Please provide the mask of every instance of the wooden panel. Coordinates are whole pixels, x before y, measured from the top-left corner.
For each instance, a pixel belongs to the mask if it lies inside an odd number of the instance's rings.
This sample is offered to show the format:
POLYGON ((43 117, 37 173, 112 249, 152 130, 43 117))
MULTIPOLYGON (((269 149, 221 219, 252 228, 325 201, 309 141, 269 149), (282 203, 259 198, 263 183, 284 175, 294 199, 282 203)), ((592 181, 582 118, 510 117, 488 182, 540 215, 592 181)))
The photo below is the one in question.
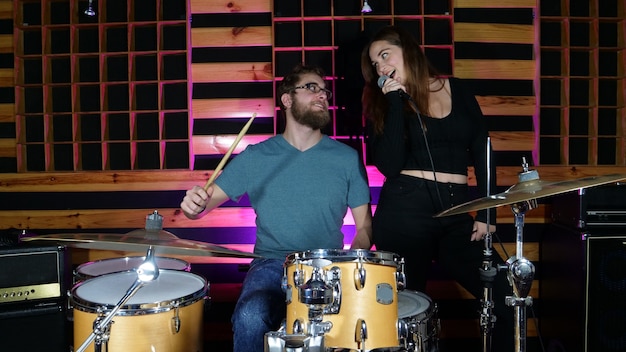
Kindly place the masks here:
POLYGON ((10 34, 0 34, 0 53, 13 53, 13 36, 10 34))
POLYGON ((0 157, 15 157, 17 156, 16 145, 16 140, 14 139, 10 139, 0 138, 0 157))
POLYGON ((0 2, 0 19, 12 19, 13 13, 13 1, 9 0, 3 0, 1 1, 0 2))
POLYGON ((535 97, 523 96, 475 96, 478 102, 484 115, 495 115, 518 116, 533 116, 536 112, 536 104, 537 102, 535 97))
POLYGON ((520 79, 533 80, 535 76, 536 65, 535 61, 529 60, 491 60, 459 59, 454 61, 454 68, 455 76, 460 78, 479 79, 520 79))
MULTIPOLYGON (((224 155, 229 149, 236 138, 236 135, 216 135, 210 136, 198 135, 193 137, 193 153, 196 155, 224 155)), ((232 154, 237 154, 241 152, 250 144, 255 144, 265 140, 274 135, 246 135, 248 136, 243 136, 241 140, 235 148, 232 154)))
POLYGON ((257 62, 253 63, 197 63, 191 65, 192 83, 223 82, 238 82, 261 81, 270 81, 273 79, 272 62, 257 62))
POLYGON ((274 99, 270 98, 256 98, 252 99, 192 99, 192 115, 194 119, 211 118, 225 118, 229 117, 238 118, 250 118, 255 111, 258 117, 273 117, 275 113, 274 99))
POLYGON ((254 13, 271 12, 271 0, 240 0, 232 1, 228 0, 218 1, 194 0, 190 0, 190 11, 192 14, 213 13, 254 13))
POLYGON ((8 69, 4 68, 0 70, 0 87, 10 87, 14 86, 14 70, 11 68, 8 69))
POLYGON ((496 151, 529 151, 535 149, 534 136, 534 132, 509 132, 491 131, 489 133, 491 137, 493 150, 496 151))
POLYGON ((223 47, 256 46, 272 46, 272 40, 271 27, 260 26, 256 27, 229 27, 225 28, 221 27, 211 28, 191 28, 191 39, 192 47, 196 48, 201 47, 223 47))
POLYGON ((15 122, 14 104, 10 103, 12 104, 0 104, 0 123, 3 122, 15 122))
POLYGON ((454 38, 455 42, 470 42, 493 43, 528 44, 534 44, 535 36, 534 27, 530 25, 502 24, 483 23, 454 23, 454 38))
POLYGON ((0 192, 70 192, 125 191, 174 190, 188 190, 196 184, 204 184, 213 171, 191 171, 177 170, 175 171, 135 171, 103 172, 43 173, 0 173, 0 192))
MULTIPOLYGON (((71 192, 128 191, 173 190, 186 190, 197 184, 204 184, 213 171, 185 171, 181 170, 171 171, 162 171, 121 171, 117 172, 27 173, 0 173, 0 192, 71 192)), ((586 177, 613 174, 626 174, 626 167, 607 166, 603 167, 585 166, 572 167, 568 166, 540 166, 530 168, 538 171, 541 179, 548 182, 557 182, 582 178, 586 177)), ((499 186, 510 186, 518 183, 518 173, 522 171, 520 166, 497 167, 497 182, 499 186)), ((367 167, 370 187, 381 187, 385 178, 372 166, 367 167)), ((476 186, 473 168, 468 168, 469 178, 468 183, 472 186, 476 186)))
POLYGON ((502 0, 498 1, 488 0, 454 0, 454 6, 452 7, 459 8, 504 8, 508 7, 519 8, 535 8, 537 5, 537 0, 502 0))
MULTIPOLYGON (((35 211, 17 210, 0 211, 0 229, 16 228, 21 229, 98 229, 121 228, 143 228, 145 224, 145 216, 155 209, 70 209, 66 210, 39 210, 35 211)), ((251 207, 220 207, 201 219, 193 220, 186 218, 179 208, 172 208, 158 209, 160 215, 164 217, 164 228, 208 228, 255 227, 255 213, 251 207)), ((546 223, 546 206, 541 204, 525 216, 525 223, 546 223)), ((497 224, 514 224, 514 219, 509 208, 500 206, 497 210, 497 224)), ((344 219, 344 225, 354 225, 354 221, 349 210, 344 219)), ((373 211, 377 208, 373 205, 373 211)))

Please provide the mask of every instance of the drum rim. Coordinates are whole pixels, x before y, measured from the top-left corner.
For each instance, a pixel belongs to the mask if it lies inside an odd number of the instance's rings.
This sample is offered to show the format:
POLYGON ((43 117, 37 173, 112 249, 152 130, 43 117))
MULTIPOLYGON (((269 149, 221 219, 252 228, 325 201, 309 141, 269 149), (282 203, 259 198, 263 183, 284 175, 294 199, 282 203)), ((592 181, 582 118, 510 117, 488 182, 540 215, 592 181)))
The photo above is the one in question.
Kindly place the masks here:
MULTIPOLYGON (((162 271, 169 272, 182 273, 199 278, 203 284, 201 289, 184 296, 169 300, 164 300, 157 302, 126 304, 120 307, 115 316, 130 316, 161 313, 169 311, 173 309, 189 306, 203 299, 207 299, 210 285, 208 281, 203 277, 196 274, 178 270, 160 269, 162 271)), ((80 282, 72 287, 69 296, 73 309, 89 313, 97 313, 100 308, 104 314, 111 311, 115 308, 115 304, 103 304, 94 302, 76 295, 76 290, 81 286, 104 276, 114 274, 122 274, 128 272, 119 272, 98 276, 93 279, 80 282)))
POLYGON ((392 266, 397 266, 401 258, 398 254, 386 251, 373 251, 362 249, 314 249, 310 250, 295 252, 288 255, 285 262, 288 265, 299 261, 313 259, 331 259, 336 258, 338 259, 343 257, 347 258, 351 258, 351 260, 344 260, 340 262, 351 262, 360 259, 366 262, 392 266))
POLYGON ((413 314, 405 315, 400 315, 400 311, 398 314, 399 319, 403 319, 419 317, 419 316, 424 315, 428 316, 432 313, 434 309, 436 309, 435 305, 432 299, 426 294, 420 291, 404 289, 405 290, 398 291, 398 311, 400 308, 400 297, 402 296, 407 297, 414 302, 413 298, 418 297, 424 299, 428 305, 424 311, 410 312, 413 314))

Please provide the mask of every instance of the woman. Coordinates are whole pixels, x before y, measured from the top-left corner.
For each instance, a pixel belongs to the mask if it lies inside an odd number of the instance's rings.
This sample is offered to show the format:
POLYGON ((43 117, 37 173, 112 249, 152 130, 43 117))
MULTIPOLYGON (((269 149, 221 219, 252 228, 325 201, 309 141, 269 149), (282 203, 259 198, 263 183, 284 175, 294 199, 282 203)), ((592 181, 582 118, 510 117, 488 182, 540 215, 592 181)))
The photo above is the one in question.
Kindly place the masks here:
MULTIPOLYGON (((495 171, 492 167, 487 176, 486 154, 488 133, 485 119, 475 98, 460 79, 440 77, 428 61, 416 40, 407 32, 397 27, 385 27, 376 34, 362 52, 361 62, 365 85, 363 96, 364 113, 368 120, 369 144, 373 163, 386 178, 373 219, 373 238, 377 249, 396 253, 405 258, 406 266, 407 288, 424 292, 431 264, 435 260, 456 280, 477 298, 482 298, 483 292, 480 270, 484 257, 482 240, 487 232, 487 211, 479 211, 475 220, 469 213, 437 218, 432 216, 451 207, 469 201, 467 167, 474 165, 479 194, 487 196, 487 179, 491 181, 491 190, 495 190, 495 171)), ((505 305, 505 296, 512 292, 502 272, 497 276, 494 286, 495 315, 499 317, 497 330, 505 336, 501 341, 494 335, 494 351, 512 350, 513 342, 512 308, 505 305)), ((494 266, 504 262, 494 251, 494 266)), ((490 225, 489 230, 495 232, 495 225, 490 225)), ((489 218, 495 221, 495 210, 489 218)))

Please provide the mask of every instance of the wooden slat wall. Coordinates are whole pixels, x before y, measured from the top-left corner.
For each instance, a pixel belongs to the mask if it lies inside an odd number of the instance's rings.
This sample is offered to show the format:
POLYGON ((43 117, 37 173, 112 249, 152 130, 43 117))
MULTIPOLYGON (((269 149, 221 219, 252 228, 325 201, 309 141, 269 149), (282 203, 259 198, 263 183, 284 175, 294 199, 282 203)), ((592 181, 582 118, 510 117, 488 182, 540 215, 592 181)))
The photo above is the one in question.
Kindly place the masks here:
MULTIPOLYGON (((193 122, 192 157, 195 170, 183 170, 62 173, 0 173, 0 231, 22 229, 37 233, 93 232, 122 233, 144 227, 145 216, 157 209, 164 218, 164 228, 180 237, 210 242, 249 252, 254 236, 254 213, 244 199, 241 203, 229 203, 199 221, 190 221, 181 214, 178 207, 185 190, 196 184, 204 184, 241 127, 254 112, 258 120, 234 153, 239 152, 248 144, 264 140, 275 133, 274 68, 271 52, 273 45, 272 24, 272 0, 215 1, 189 0, 192 19, 190 76, 192 89, 191 118, 193 122), (245 56, 230 60, 229 55, 241 49, 271 53, 265 57, 245 56), (254 20, 255 26, 241 26, 250 19, 254 20), (237 128, 214 128, 234 123, 237 128), (220 17, 229 18, 225 25, 220 17)), ((510 12, 536 8, 534 0, 455 0, 454 11, 461 19, 454 24, 453 34, 455 46, 454 75, 476 82, 478 100, 491 125, 492 142, 498 158, 498 192, 518 182, 520 156, 535 157, 535 123, 537 101, 534 90, 537 64, 533 57, 525 58, 472 56, 476 48, 505 48, 509 45, 524 53, 536 45, 535 26, 529 24, 472 21, 483 12, 505 11, 504 19, 511 18, 510 12)), ((211 282, 213 306, 204 330, 209 342, 224 341, 225 351, 230 344, 229 314, 236 297, 249 259, 206 257, 181 257, 191 262, 193 270, 206 276, 211 282)), ((551 208, 549 200, 541 199, 539 207, 526 214, 524 254, 539 267, 530 295, 537 300, 541 281, 539 252, 541 234, 550 219, 551 208)), ((554 167, 535 167, 544 181, 558 181, 619 172, 626 172, 626 168, 604 167, 554 167)), ((459 313, 443 317, 442 324, 446 329, 443 337, 463 342, 477 337, 477 321, 470 316, 459 313)), ((452 280, 443 278, 429 283, 428 292, 437 301, 470 303, 473 299, 452 280)), ((498 207, 497 212, 498 234, 507 253, 496 243, 494 247, 504 258, 514 252, 514 219, 509 207, 498 207)), ((105 258, 118 257, 129 254, 115 251, 74 250, 74 264, 105 258)), ((0 160, 15 160, 17 156, 14 138, 0 137, 0 160)), ((15 126, 13 102, 2 102, 0 106, 0 126, 15 126)), ((370 165, 368 171, 372 194, 379 192, 384 178, 370 165)), ((0 33, 0 54, 13 52, 12 34, 0 33)), ((0 0, 0 20, 12 18, 12 0, 0 0)), ((13 87, 4 77, 13 67, 0 67, 0 89, 13 87)), ((352 221, 348 215, 345 228, 349 240, 353 230, 352 221)), ((536 337, 534 324, 529 319, 528 336, 536 337)), ((473 173, 470 169, 470 185, 475 186, 473 173)))
MULTIPOLYGON (((7 58, 0 61, 0 92, 2 96, 0 99, 0 129, 4 129, 5 133, 0 134, 0 164, 6 164, 11 165, 16 163, 16 143, 15 134, 7 133, 15 130, 14 97, 13 89, 14 85, 13 52, 14 45, 12 32, 10 26, 2 26, 2 32, 0 32, 0 55, 7 58)), ((13 15, 13 2, 10 0, 0 0, 0 21, 12 21, 13 15)))

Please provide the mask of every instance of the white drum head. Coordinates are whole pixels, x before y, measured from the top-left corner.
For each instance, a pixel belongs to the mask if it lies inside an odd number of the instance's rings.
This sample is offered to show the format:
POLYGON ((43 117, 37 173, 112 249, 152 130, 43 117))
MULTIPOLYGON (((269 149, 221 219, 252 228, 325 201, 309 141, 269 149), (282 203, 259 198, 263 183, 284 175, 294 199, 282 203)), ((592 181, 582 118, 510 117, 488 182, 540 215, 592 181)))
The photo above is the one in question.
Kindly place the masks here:
MULTIPOLYGON (((136 257, 112 258, 81 264, 76 269, 76 273, 83 277, 95 277, 111 273, 115 273, 134 270, 144 262, 145 257, 136 257)), ((164 269, 185 271, 189 271, 189 264, 185 261, 174 258, 156 257, 156 262, 159 269, 164 269)))
POLYGON ((414 317, 427 311, 431 305, 431 300, 424 294, 420 292, 408 290, 398 291, 398 316, 400 319, 410 317, 414 317))
MULTIPOLYGON (((126 303, 123 308, 127 306, 142 305, 154 305, 159 306, 158 302, 165 302, 178 300, 185 298, 198 300, 207 291, 207 283, 205 279, 197 275, 183 271, 175 271, 161 270, 157 279, 147 283, 137 291, 126 303)), ((115 273, 104 275, 90 279, 79 284, 72 290, 72 297, 92 303, 94 307, 100 305, 115 306, 127 292, 137 278, 135 271, 129 272, 115 273)))

